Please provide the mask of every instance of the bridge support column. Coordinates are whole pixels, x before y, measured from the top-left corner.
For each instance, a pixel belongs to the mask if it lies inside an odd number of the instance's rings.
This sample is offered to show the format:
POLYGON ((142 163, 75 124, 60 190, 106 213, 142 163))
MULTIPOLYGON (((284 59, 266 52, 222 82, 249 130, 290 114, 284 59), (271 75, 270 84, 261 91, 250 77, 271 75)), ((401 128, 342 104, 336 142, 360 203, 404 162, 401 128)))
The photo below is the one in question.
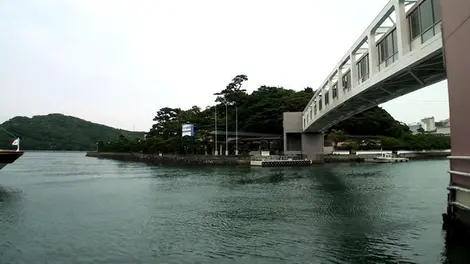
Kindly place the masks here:
POLYGON ((315 163, 323 163, 324 161, 324 138, 323 133, 302 133, 301 138, 302 150, 302 154, 306 155, 307 159, 311 160, 315 163))
POLYGON ((398 54, 399 58, 403 56, 410 51, 409 27, 408 21, 406 17, 405 0, 394 0, 394 6, 396 17, 397 42, 398 48, 398 54))
POLYGON ((448 86, 451 129, 451 140, 450 175, 447 217, 449 226, 447 228, 449 234, 464 235, 461 237, 467 240, 470 238, 470 201, 469 197, 470 185, 470 150, 470 146, 469 141, 470 129, 468 113, 469 109, 468 99, 470 96, 470 88, 469 90, 470 77, 468 70, 470 66, 470 1, 466 0, 440 0, 443 28, 443 44, 448 86))

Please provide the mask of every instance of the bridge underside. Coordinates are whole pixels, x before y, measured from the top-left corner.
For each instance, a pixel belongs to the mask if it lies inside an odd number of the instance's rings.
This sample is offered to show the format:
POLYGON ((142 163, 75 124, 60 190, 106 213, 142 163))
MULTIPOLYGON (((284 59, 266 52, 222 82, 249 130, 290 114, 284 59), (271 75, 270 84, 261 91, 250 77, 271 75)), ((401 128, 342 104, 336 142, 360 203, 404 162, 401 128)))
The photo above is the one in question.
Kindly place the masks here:
POLYGON ((323 115, 306 129, 305 132, 323 132, 330 128, 336 124, 366 110, 401 96, 428 86, 446 79, 446 74, 443 62, 443 56, 442 49, 428 56, 428 58, 406 69, 400 71, 379 83, 372 86, 361 93, 350 98, 323 115))

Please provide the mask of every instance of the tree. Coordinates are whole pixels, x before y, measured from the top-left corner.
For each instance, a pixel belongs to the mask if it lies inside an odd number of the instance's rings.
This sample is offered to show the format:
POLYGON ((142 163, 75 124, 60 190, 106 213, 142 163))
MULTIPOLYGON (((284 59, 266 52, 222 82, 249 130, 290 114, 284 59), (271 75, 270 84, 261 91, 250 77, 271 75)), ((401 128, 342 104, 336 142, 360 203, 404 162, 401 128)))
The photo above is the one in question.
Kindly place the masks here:
MULTIPOLYGON (((244 75, 237 75, 224 89, 216 94, 218 103, 236 103, 238 110, 238 123, 239 131, 283 135, 283 112, 302 112, 312 97, 315 91, 309 87, 299 91, 290 90, 282 87, 262 86, 249 94, 242 88, 244 83, 248 78, 244 75)), ((379 147, 378 141, 385 148, 418 149, 447 148, 450 143, 449 137, 440 137, 429 135, 423 137, 413 136, 407 126, 395 120, 383 109, 379 107, 374 107, 338 124, 326 132, 327 138, 333 142, 335 147, 338 148, 337 143, 342 141, 346 143, 341 149, 358 149, 367 148, 371 149, 379 147), (361 137, 360 141, 350 139, 346 140, 346 135, 375 136, 371 138, 361 137), (377 136, 383 137, 377 140, 377 136)), ((182 138, 181 129, 182 124, 190 123, 195 125, 195 153, 202 154, 212 151, 214 146, 213 137, 210 133, 214 128, 215 106, 201 108, 193 105, 190 109, 184 110, 179 108, 163 107, 157 113, 154 119, 155 123, 147 134, 147 139, 139 142, 128 137, 127 145, 123 145, 124 139, 116 140, 104 146, 108 149, 125 149, 136 150, 139 143, 141 151, 148 153, 188 153, 188 147, 192 147, 192 142, 187 138, 182 138)), ((225 111, 217 111, 218 124, 223 124, 224 128, 227 120, 228 130, 235 130, 235 109, 229 111, 226 118, 225 111)), ((245 152, 256 149, 259 145, 248 142, 240 142, 239 149, 245 152)), ((271 146, 264 141, 262 147, 275 149, 283 145, 270 142, 271 146)))
POLYGON ((375 136, 386 136, 398 138, 411 133, 408 127, 393 118, 388 112, 381 108, 377 106, 356 115, 335 125, 331 129, 341 130, 345 131, 348 135, 375 136))
POLYGON ((342 142, 344 142, 347 138, 344 132, 345 131, 339 130, 333 130, 328 134, 327 139, 332 142, 333 142, 333 146, 336 150, 337 144, 337 143, 342 142))
POLYGON ((241 88, 242 87, 244 81, 248 81, 248 77, 245 75, 237 75, 237 76, 233 78, 231 82, 227 85, 225 89, 220 92, 213 94, 218 96, 215 101, 221 103, 226 104, 231 104, 233 103, 238 104, 245 98, 246 94, 246 90, 241 88))

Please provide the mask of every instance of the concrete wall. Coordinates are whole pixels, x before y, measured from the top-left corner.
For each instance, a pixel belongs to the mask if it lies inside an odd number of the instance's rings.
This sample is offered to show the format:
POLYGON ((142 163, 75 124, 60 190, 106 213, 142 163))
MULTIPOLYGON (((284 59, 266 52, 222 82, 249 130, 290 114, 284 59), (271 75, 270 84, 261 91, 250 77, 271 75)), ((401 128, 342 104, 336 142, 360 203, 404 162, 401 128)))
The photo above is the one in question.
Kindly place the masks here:
POLYGON ((302 131, 302 112, 284 112, 283 115, 283 124, 284 132, 288 132, 301 133, 302 131))
POLYGON ((452 154, 456 156, 470 156, 470 148, 468 142, 468 135, 470 135, 470 125, 468 115, 468 103, 470 96, 470 75, 468 71, 470 67, 470 0, 441 0, 442 15, 444 30, 444 46, 445 50, 448 84, 450 115, 450 119, 454 128, 459 128, 451 130, 452 143, 452 154))
POLYGON ((87 152, 86 156, 90 157, 114 159, 115 160, 132 161, 143 162, 151 164, 176 165, 180 166, 189 165, 222 165, 249 166, 251 157, 249 156, 226 156, 222 155, 218 156, 208 155, 165 155, 136 153, 128 153, 106 152, 87 152))
POLYGON ((329 154, 333 153, 334 149, 334 147, 332 146, 324 146, 324 154, 329 154))
POLYGON ((323 158, 325 151, 330 151, 330 149, 324 149, 324 138, 322 133, 302 133, 303 130, 302 125, 302 112, 283 112, 284 146, 284 154, 301 154, 306 155, 308 159, 314 160, 316 162, 323 162, 323 158))
POLYGON ((301 154, 302 152, 301 138, 302 128, 302 122, 301 118, 302 114, 301 112, 283 112, 283 128, 284 154, 301 154))
POLYGON ((284 139, 285 141, 285 151, 289 151, 290 152, 294 151, 295 152, 301 152, 302 148, 301 142, 301 133, 285 133, 284 139))
POLYGON ((323 162, 324 152, 324 137, 322 133, 303 133, 302 136, 302 153, 307 156, 307 159, 313 160, 317 162, 323 162))

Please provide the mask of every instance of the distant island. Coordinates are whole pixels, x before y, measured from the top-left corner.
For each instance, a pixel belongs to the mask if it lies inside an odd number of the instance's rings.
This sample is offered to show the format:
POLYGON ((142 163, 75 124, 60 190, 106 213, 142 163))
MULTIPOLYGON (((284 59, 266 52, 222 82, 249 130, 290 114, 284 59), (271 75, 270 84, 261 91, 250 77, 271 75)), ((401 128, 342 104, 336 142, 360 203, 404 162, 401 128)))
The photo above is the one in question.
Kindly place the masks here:
MULTIPOLYGON (((76 117, 54 113, 46 115, 38 115, 31 118, 17 116, 1 124, 0 127, 6 130, 21 139, 21 149, 28 150, 62 150, 85 151, 96 150, 98 141, 103 140, 115 141, 121 135, 131 139, 139 138, 143 139, 145 132, 134 132, 118 129, 84 120, 76 117)), ((4 131, 0 129, 0 149, 11 148, 12 136, 8 134, 4 131)))

